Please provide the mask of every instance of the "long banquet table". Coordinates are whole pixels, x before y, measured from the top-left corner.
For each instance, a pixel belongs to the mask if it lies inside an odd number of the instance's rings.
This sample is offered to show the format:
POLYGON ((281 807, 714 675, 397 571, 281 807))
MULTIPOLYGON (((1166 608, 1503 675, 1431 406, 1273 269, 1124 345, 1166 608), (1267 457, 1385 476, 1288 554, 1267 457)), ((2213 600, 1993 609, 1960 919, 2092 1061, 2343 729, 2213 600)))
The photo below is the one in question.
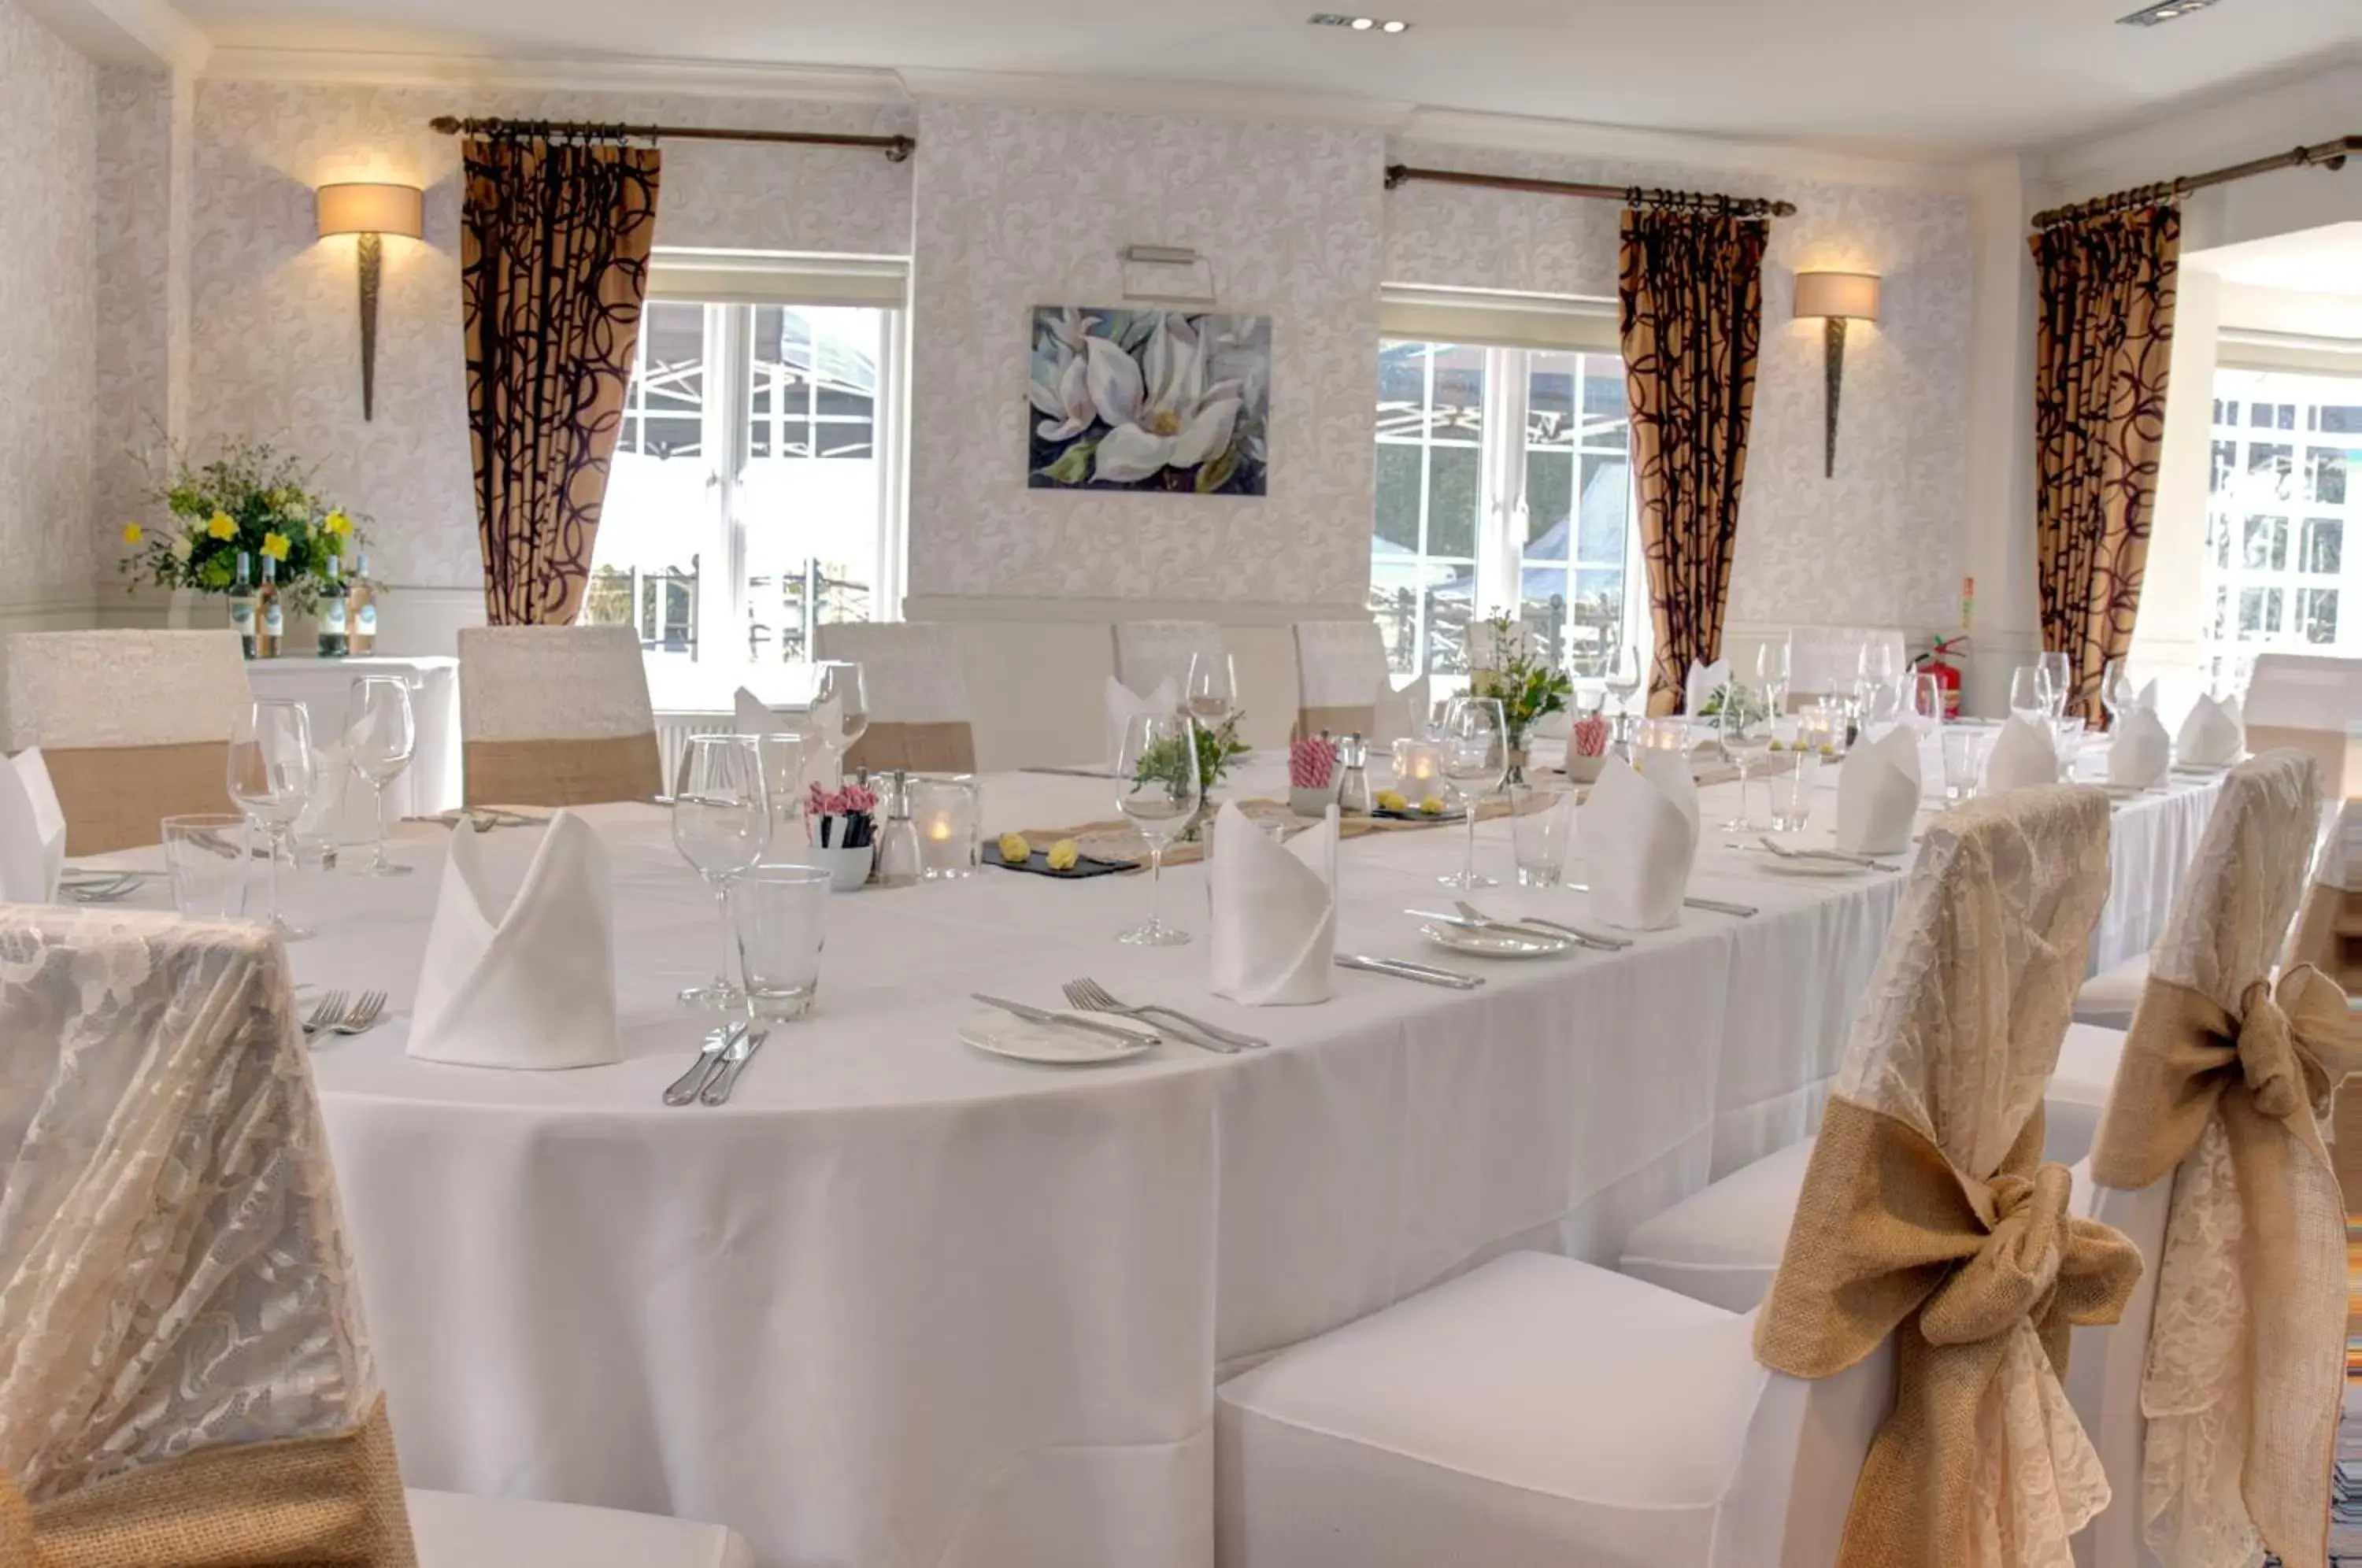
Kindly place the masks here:
MULTIPOLYGON (((301 878, 292 902, 321 929, 292 950, 304 985, 392 989, 392 1023, 313 1054, 406 1477, 413 1485, 596 1503, 728 1522, 771 1564, 1206 1568, 1211 1563, 1212 1393, 1220 1376, 1514 1247, 1611 1259, 1631 1224, 1722 1173, 1809 1132, 1904 878, 1784 878, 1707 833, 1692 890, 1760 907, 1757 919, 1694 912, 1620 954, 1485 965, 1426 947, 1401 910, 1451 897, 1433 881, 1462 855, 1458 828, 1353 840, 1341 853, 1340 947, 1481 967, 1490 983, 1466 994, 1341 971, 1330 1005, 1248 1010, 1209 996, 1200 871, 1168 871, 1165 899, 1202 940, 1182 949, 1132 950, 1110 939, 1144 908, 1144 878, 1060 882, 1012 874, 836 898, 816 1013, 775 1033, 724 1110, 666 1109, 657 1100, 704 1027, 672 994, 711 972, 718 936, 712 902, 674 854, 656 807, 588 810, 613 856, 624 1063, 542 1075, 427 1065, 403 1049, 440 860, 439 829, 409 828, 398 852, 424 874, 392 881, 301 878), (1176 1042, 1115 1067, 1061 1071, 985 1056, 954 1039, 974 989, 1055 1003, 1058 982, 1082 974, 1272 1038, 1271 1050, 1221 1057, 1176 1042)), ((2097 962, 2141 950, 2192 850, 2213 786, 2182 780, 2115 812, 2119 894, 2097 962)), ((998 775, 984 784, 995 828, 1107 818, 1105 781, 998 775)), ((1506 889, 1477 896, 1488 911, 1584 916, 1584 895, 1506 889)), ((536 834, 504 830, 483 844, 516 877, 536 834)), ((1481 864, 1508 872, 1507 824, 1480 830, 1481 864)), ((1728 786, 1703 791, 1706 823, 1731 814, 1728 786)))

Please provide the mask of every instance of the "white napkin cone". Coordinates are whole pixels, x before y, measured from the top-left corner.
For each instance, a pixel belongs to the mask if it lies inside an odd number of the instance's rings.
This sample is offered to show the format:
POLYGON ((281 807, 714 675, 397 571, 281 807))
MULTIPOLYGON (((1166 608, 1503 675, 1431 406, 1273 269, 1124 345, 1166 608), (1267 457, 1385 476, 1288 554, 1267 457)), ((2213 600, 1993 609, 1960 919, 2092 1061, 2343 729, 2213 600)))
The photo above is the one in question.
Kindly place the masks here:
POLYGON ((1396 739, 1424 739, 1432 707, 1429 677, 1423 673, 1397 690, 1391 689, 1391 678, 1383 680, 1374 704, 1374 725, 1370 742, 1373 754, 1389 751, 1396 739))
POLYGON ((1678 920, 1699 837, 1695 790, 1686 773, 1654 769, 1644 773, 1611 755, 1577 814, 1593 905, 1604 922, 1627 929, 1651 930, 1672 926, 1678 920))
POLYGON ((2157 679, 2153 679, 2139 690, 2135 699, 2133 706, 2135 710, 2143 710, 2154 712, 2158 708, 2158 684, 2157 679))
POLYGON ((795 732, 796 723, 782 716, 745 687, 742 686, 734 693, 735 733, 744 735, 757 735, 795 732))
POLYGON ((1120 770, 1122 746, 1131 719, 1144 714, 1172 715, 1179 710, 1179 698, 1174 681, 1168 677, 1145 697, 1135 693, 1112 676, 1106 680, 1105 705, 1108 766, 1111 774, 1120 770))
POLYGON ((2154 708, 2144 706, 2121 718, 2108 750, 2108 782, 2118 787, 2145 789, 2164 782, 2171 764, 2171 743, 2154 708))
POLYGON ((503 907, 496 906, 481 845, 487 835, 454 827, 414 1009, 408 1055, 437 1062, 510 1069, 560 1069, 609 1065, 622 1061, 615 999, 611 876, 607 852, 579 816, 563 810, 554 815, 516 893, 503 907))
POLYGON ((1694 834, 1699 829, 1699 807, 1693 767, 1687 754, 1661 748, 1640 748, 1637 769, 1642 777, 1655 783, 1680 807, 1694 834))
POLYGON ((1907 850, 1922 790, 1922 767, 1918 733, 1909 728, 1898 726, 1876 741, 1855 746, 1843 761, 1838 790, 1836 840, 1838 848, 1858 854, 1893 854, 1907 850))
POLYGON ((1684 716, 1700 717, 1705 703, 1730 682, 1730 667, 1727 661, 1717 660, 1706 666, 1692 661, 1685 682, 1684 716))
POLYGON ((1211 926, 1209 946, 1211 988, 1217 994, 1251 1006, 1310 1004, 1329 1000, 1334 990, 1333 964, 1336 932, 1335 874, 1339 834, 1337 807, 1330 806, 1322 823, 1283 845, 1276 843, 1231 803, 1222 805, 1213 824, 1210 855, 1211 926))
POLYGON ((2058 756, 2047 723, 2014 716, 2005 722, 1987 757, 1983 787, 1989 792, 2057 783, 2058 777, 2058 756))
POLYGON ((32 748, 19 754, 0 770, 0 903, 55 903, 65 854, 66 823, 39 749, 32 748))
POLYGON ((2179 730, 2174 749, 2183 764, 2194 767, 2224 767, 2235 762, 2245 748, 2244 723, 2239 701, 2235 697, 2219 701, 2210 696, 2201 695, 2179 730))

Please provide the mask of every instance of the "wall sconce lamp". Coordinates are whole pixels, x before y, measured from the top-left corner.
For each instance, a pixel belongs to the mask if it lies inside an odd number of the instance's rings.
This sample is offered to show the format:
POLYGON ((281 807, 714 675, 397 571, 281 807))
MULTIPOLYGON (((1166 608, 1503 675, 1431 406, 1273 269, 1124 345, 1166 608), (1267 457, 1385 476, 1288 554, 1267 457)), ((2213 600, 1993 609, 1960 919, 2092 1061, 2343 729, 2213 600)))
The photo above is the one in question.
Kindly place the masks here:
POLYGON ((1875 324, 1879 315, 1882 279, 1874 274, 1820 271, 1796 274, 1794 315, 1800 319, 1819 317, 1825 320, 1826 403, 1825 477, 1833 476, 1845 345, 1849 320, 1859 319, 1875 324))
POLYGON ((351 233, 357 235, 363 414, 365 421, 372 418, 374 367, 382 253, 381 236, 392 234, 415 239, 422 237, 423 193, 416 187, 387 183, 346 182, 322 185, 315 193, 318 237, 351 233))

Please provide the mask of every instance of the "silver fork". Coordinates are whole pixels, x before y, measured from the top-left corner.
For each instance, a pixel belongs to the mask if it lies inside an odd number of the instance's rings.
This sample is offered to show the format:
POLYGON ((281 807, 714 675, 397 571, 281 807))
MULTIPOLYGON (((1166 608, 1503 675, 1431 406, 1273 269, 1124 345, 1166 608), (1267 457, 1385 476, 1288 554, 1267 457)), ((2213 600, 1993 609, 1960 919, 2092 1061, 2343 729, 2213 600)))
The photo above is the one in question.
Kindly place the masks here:
POLYGON ((326 1032, 343 1035, 359 1035, 374 1027, 388 1002, 389 995, 381 990, 361 994, 349 1011, 341 1020, 327 1026, 326 1032))
POLYGON ((305 1035, 315 1034, 336 1024, 344 1015, 346 1010, 346 993, 340 990, 326 993, 302 1024, 305 1035))
POLYGON ((1067 983, 1061 988, 1069 1005, 1080 1010, 1107 1012, 1149 1022, 1161 1016, 1194 1036, 1193 1042, 1203 1048, 1223 1054, 1233 1054, 1243 1049, 1259 1049, 1269 1045, 1266 1040, 1232 1032, 1169 1008, 1153 1005, 1136 1007, 1121 1003, 1095 980, 1085 977, 1067 983))

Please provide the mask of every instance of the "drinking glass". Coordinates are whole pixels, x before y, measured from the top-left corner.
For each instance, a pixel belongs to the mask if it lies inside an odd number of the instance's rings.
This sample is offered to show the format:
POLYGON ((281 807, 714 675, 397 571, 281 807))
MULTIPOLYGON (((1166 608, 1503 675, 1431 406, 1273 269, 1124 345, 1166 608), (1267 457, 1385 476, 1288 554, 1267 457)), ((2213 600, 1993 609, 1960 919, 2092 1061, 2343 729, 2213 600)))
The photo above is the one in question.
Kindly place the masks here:
POLYGON ((1974 797, 1983 761, 1984 737, 1978 729, 1956 725, 1946 729, 1941 739, 1945 799, 1951 803, 1964 801, 1974 797))
POLYGON ((725 734, 692 735, 688 740, 671 811, 671 829, 676 848, 712 889, 721 920, 723 938, 721 966, 712 985, 684 988, 679 995, 684 1005, 729 1008, 743 1000, 744 993, 728 977, 734 941, 730 909, 731 882, 761 859, 769 843, 771 823, 757 737, 725 734))
POLYGON ((1774 775, 1769 781, 1772 814, 1771 826, 1774 833, 1802 833, 1807 828, 1823 759, 1816 751, 1805 750, 1795 753, 1793 768, 1774 775))
POLYGON ((1185 944, 1191 940, 1189 933, 1161 920, 1161 867, 1165 848, 1198 809, 1203 796, 1194 721, 1181 714, 1147 713, 1131 715, 1127 723, 1118 762, 1118 808, 1149 843, 1152 867, 1151 912, 1145 922, 1119 933, 1119 941, 1131 945, 1163 946, 1185 944))
POLYGON ((1891 692, 1898 684, 1900 674, 1894 647, 1882 638, 1863 644, 1858 656, 1853 719, 1857 730, 1868 723, 1874 706, 1892 711, 1891 692))
POLYGON ((815 666, 815 679, 811 710, 814 741, 837 766, 867 730, 868 719, 864 670, 860 663, 849 661, 822 661, 815 666))
POLYGON ((1908 688, 1907 714, 1915 728, 1923 734, 1935 734, 1940 729, 1946 719, 1944 689, 1938 679, 1932 672, 1913 675, 1908 688))
POLYGON ((1752 767, 1769 754, 1773 738, 1773 710, 1766 691, 1734 683, 1728 690, 1718 718, 1719 736, 1725 756, 1738 768, 1739 790, 1738 810, 1735 818, 1722 824, 1727 831, 1742 832, 1752 828, 1748 813, 1748 786, 1752 767))
POLYGON ((1759 646, 1756 663, 1757 682, 1765 697, 1774 716, 1785 710, 1791 673, 1790 651, 1786 642, 1767 642, 1759 646))
POLYGON ((250 824, 244 815, 225 812, 178 815, 163 818, 160 826, 166 863, 175 911, 184 916, 209 919, 243 917, 247 900, 250 824))
POLYGON ((754 735, 765 790, 768 825, 767 844, 770 854, 785 857, 800 852, 806 845, 803 830, 805 769, 811 744, 803 734, 784 731, 754 735))
POLYGON ((2067 653, 2057 651, 2046 651, 2038 656, 2037 664, 2049 682, 2048 713, 2055 719, 2063 715, 2070 698, 2073 692, 2073 674, 2067 653))
POLYGON ((1562 809, 1571 791, 1557 785, 1518 784, 1510 787, 1512 840, 1518 883, 1523 886, 1545 888, 1560 886, 1572 835, 1572 812, 1562 809))
POLYGON ((1187 673, 1185 706, 1187 713, 1208 731, 1219 729, 1236 711, 1234 662, 1227 653, 1200 651, 1192 655, 1187 673))
POLYGON ((370 861, 358 868, 358 874, 382 877, 407 875, 411 867, 392 863, 388 858, 383 800, 384 789, 410 765, 415 753, 416 731, 413 703, 406 680, 395 676, 370 676, 353 681, 349 689, 345 717, 345 735, 351 766, 372 790, 373 851, 370 861))
POLYGON ((2088 725, 2081 715, 2054 719, 2055 742, 2059 769, 2059 782, 2072 782, 2088 725))
POLYGON ((2051 697, 2048 674, 2037 665, 2019 667, 2013 673, 2009 704, 2012 715, 2031 721, 2046 719, 2051 712, 2051 697))
POLYGON ((227 754, 226 791, 254 826, 263 831, 268 853, 267 919, 284 939, 294 940, 311 933, 289 922, 281 910, 278 871, 280 838, 304 812, 317 781, 307 713, 302 702, 288 699, 256 699, 239 712, 227 754))
POLYGON ((2109 717, 2109 728, 2114 731, 2137 704, 2137 690, 2131 679, 2125 659, 2111 658, 2104 667, 2099 694, 2103 709, 2109 717))
POLYGON ((1618 745, 1628 744, 1632 701, 1641 689, 1644 674, 1637 650, 1628 645, 1621 645, 1616 651, 1605 679, 1606 689, 1614 698, 1617 705, 1616 740, 1618 745))
POLYGON ((750 1017, 789 1021, 808 1011, 816 994, 832 878, 827 869, 793 864, 756 863, 736 878, 730 905, 745 986, 744 994, 750 1017))
POLYGON ((1479 807, 1484 794, 1501 785, 1508 767, 1507 728, 1502 704, 1498 699, 1461 696, 1453 699, 1447 708, 1440 736, 1444 776, 1459 790, 1467 819, 1466 855, 1462 871, 1439 878, 1444 885, 1464 889, 1497 886, 1496 879, 1480 877, 1474 867, 1475 833, 1479 807))

